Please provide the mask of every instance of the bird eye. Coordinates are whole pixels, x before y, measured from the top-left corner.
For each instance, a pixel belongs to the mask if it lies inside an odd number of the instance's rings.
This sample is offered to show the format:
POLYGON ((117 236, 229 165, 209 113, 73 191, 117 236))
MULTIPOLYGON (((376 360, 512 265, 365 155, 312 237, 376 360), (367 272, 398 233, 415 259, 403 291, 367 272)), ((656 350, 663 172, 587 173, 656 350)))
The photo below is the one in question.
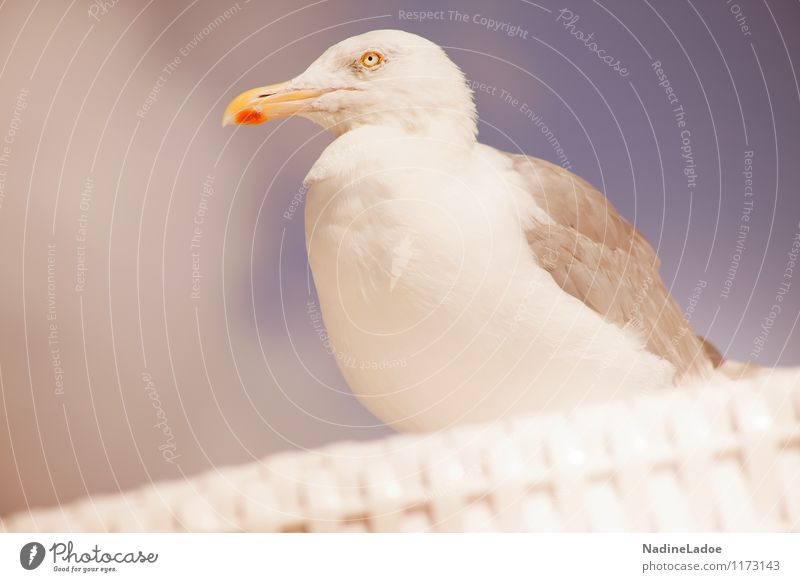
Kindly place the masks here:
POLYGON ((384 56, 380 53, 376 51, 368 51, 361 56, 359 61, 361 65, 367 68, 373 68, 377 66, 383 62, 384 56))

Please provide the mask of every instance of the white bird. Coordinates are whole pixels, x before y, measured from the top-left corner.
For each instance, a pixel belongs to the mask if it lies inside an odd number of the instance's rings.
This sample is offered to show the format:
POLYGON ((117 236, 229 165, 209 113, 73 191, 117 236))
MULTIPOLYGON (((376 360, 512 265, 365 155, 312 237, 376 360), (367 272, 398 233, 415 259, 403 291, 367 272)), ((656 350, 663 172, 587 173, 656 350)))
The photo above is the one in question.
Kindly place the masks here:
POLYGON ((434 430, 467 421, 486 421, 517 413, 567 408, 586 401, 604 401, 637 390, 710 377, 720 355, 692 331, 659 276, 657 255, 641 234, 590 184, 559 166, 529 156, 506 153, 477 142, 476 107, 464 75, 440 47, 424 38, 398 30, 379 30, 349 38, 329 48, 300 75, 287 82, 241 93, 227 108, 222 123, 251 124, 289 115, 304 116, 337 135, 308 173, 305 218, 307 250, 323 316, 342 373, 355 394, 378 418, 400 430, 434 430))

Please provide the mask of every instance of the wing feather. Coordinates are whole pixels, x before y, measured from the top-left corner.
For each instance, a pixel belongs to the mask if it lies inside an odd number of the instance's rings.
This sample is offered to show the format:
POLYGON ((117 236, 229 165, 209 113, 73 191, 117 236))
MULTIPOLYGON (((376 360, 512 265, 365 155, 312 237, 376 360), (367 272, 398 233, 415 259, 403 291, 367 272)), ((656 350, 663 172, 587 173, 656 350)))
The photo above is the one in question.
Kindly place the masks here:
POLYGON ((513 169, 521 179, 523 187, 551 219, 546 223, 535 219, 526 230, 527 241, 539 264, 549 272, 559 286, 613 323, 633 330, 641 337, 649 351, 671 362, 677 370, 676 380, 686 377, 706 377, 714 369, 703 341, 692 330, 660 278, 658 271, 660 263, 654 250, 641 233, 621 216, 606 197, 587 182, 567 170, 545 161, 526 156, 508 154, 513 169))

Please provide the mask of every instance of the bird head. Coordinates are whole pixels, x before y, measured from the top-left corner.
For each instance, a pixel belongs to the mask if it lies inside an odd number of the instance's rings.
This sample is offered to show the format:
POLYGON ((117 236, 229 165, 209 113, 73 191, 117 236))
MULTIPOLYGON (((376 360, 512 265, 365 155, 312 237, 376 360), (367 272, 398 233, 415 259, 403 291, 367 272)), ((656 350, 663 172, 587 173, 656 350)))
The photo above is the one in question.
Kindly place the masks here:
POLYGON ((457 136, 472 140, 476 133, 476 113, 471 91, 462 72, 439 46, 419 36, 399 30, 376 30, 344 40, 330 47, 301 74, 286 82, 255 88, 240 94, 226 107, 222 125, 248 125, 294 115, 305 117, 326 128, 340 134, 357 127, 369 125, 400 127, 408 131, 425 134, 439 132, 451 139, 457 136))

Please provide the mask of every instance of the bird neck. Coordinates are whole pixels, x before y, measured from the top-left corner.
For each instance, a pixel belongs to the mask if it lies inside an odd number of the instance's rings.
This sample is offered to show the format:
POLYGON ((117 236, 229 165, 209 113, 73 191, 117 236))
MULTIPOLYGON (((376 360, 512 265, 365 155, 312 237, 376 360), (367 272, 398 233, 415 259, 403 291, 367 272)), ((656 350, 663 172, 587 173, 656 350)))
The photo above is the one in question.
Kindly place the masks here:
POLYGON ((322 114, 317 114, 315 121, 338 136, 342 135, 350 131, 366 127, 383 127, 399 129, 411 135, 452 142, 456 145, 461 146, 476 143, 477 128, 475 119, 472 111, 468 112, 454 110, 414 107, 413 110, 392 110, 372 112, 342 119, 338 116, 322 114))

